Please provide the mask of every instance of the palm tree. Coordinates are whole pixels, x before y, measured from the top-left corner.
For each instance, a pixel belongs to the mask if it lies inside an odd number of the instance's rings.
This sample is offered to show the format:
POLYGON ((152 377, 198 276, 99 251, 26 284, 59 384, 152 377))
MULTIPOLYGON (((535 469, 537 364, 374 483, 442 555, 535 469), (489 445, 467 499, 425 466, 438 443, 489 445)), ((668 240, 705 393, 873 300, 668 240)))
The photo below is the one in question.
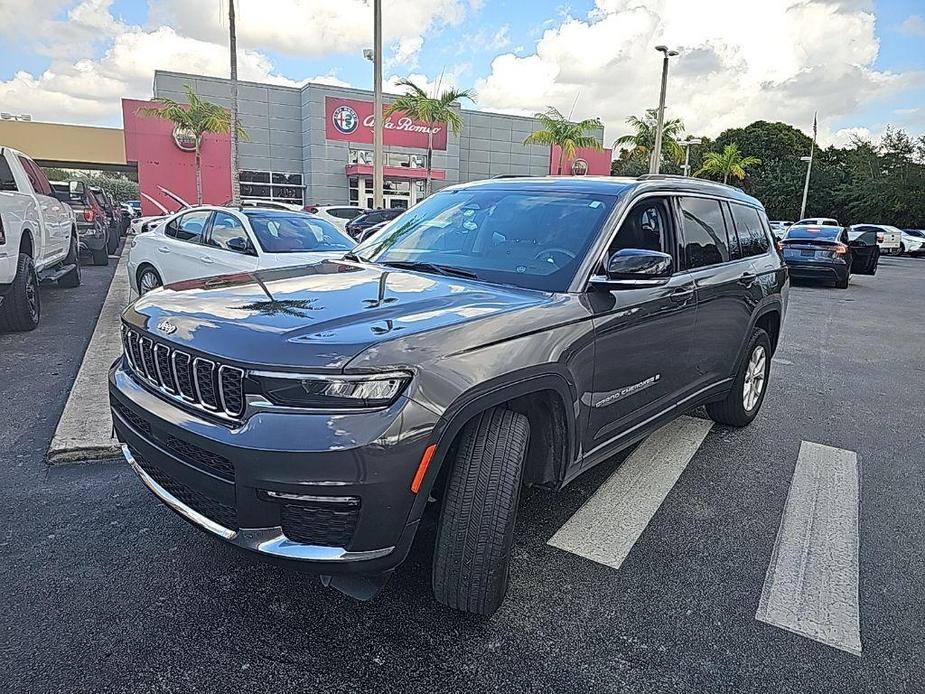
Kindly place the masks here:
POLYGON ((557 173, 562 176, 564 161, 573 158, 579 148, 585 148, 599 150, 603 149, 601 143, 593 136, 585 134, 592 129, 604 128, 599 118, 590 118, 577 122, 573 122, 568 119, 553 106, 548 106, 546 111, 535 115, 544 128, 531 134, 524 140, 522 144, 542 144, 552 146, 556 145, 560 148, 557 173))
MULTIPOLYGON (((154 99, 158 106, 138 108, 136 114, 142 117, 152 117, 168 121, 191 134, 194 139, 196 187, 197 205, 202 203, 201 150, 203 136, 208 133, 223 134, 230 133, 231 123, 229 112, 219 105, 200 99, 188 83, 185 89, 188 104, 182 104, 168 98, 154 99)), ((238 136, 247 142, 247 134, 243 127, 238 125, 238 136)))
POLYGON ((752 156, 743 156, 735 143, 724 146, 722 153, 712 152, 706 154, 701 167, 694 175, 698 176, 704 173, 717 175, 722 174, 724 184, 727 184, 730 174, 741 181, 746 175, 745 167, 760 164, 761 160, 752 156))
MULTIPOLYGON (((633 115, 626 119, 627 124, 636 132, 617 138, 614 143, 614 149, 628 147, 632 154, 639 157, 650 158, 655 145, 658 115, 657 109, 648 109, 643 119, 633 115)), ((684 125, 680 119, 670 119, 663 124, 663 132, 662 147, 676 163, 680 163, 684 156, 684 150, 679 141, 684 132, 684 125)))
POLYGON ((409 79, 400 79, 398 85, 407 88, 407 92, 397 98, 389 105, 384 114, 385 119, 395 113, 403 113, 410 118, 423 122, 428 126, 428 136, 426 176, 426 187, 428 195, 432 193, 432 174, 433 132, 436 124, 445 123, 457 136, 463 126, 463 120, 459 112, 452 108, 453 103, 464 98, 475 101, 474 91, 470 90, 450 89, 444 90, 438 95, 432 96, 409 79))

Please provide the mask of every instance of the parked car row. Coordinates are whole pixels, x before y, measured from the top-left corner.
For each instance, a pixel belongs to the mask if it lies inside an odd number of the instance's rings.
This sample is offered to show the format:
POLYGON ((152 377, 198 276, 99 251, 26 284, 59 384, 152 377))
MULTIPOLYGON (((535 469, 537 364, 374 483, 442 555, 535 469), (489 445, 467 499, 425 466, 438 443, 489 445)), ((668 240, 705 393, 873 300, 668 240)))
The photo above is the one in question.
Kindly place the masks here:
MULTIPOLYGON (((856 224, 848 227, 850 235, 855 238, 863 232, 875 232, 878 246, 883 254, 902 254, 916 255, 925 249, 925 233, 914 230, 901 230, 895 226, 878 224, 856 224)), ((775 237, 779 240, 784 238, 791 227, 839 227, 843 226, 836 219, 819 217, 803 219, 795 223, 786 221, 771 221, 770 225, 775 237)))

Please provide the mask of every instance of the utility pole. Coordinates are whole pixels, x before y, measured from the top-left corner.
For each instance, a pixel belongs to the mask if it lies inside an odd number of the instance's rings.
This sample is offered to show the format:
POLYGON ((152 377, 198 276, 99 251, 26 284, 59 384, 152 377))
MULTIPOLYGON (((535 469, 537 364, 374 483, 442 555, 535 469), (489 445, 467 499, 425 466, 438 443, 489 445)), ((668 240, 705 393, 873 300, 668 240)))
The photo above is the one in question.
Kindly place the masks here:
POLYGON ((241 203, 240 197, 239 158, 239 142, 238 91, 237 68, 235 11, 235 0, 228 0, 229 4, 228 15, 229 21, 231 106, 230 115, 231 161, 232 205, 238 207, 241 203))
POLYGON ((809 157, 801 157, 801 160, 807 162, 807 169, 800 212, 799 219, 803 219, 805 217, 811 173, 812 165, 817 134, 817 113, 814 111, 813 130, 813 137, 811 145, 811 151, 809 157))
POLYGON ((660 94, 657 116, 657 126, 655 143, 651 157, 649 173, 654 174, 659 173, 664 123, 664 115, 666 98, 669 58, 679 55, 677 50, 669 50, 665 45, 657 45, 656 50, 663 53, 663 61, 660 94))
POLYGON ((383 172, 383 121, 382 72, 382 0, 373 0, 374 24, 374 55, 373 59, 374 71, 374 114, 373 201, 375 209, 384 207, 383 196, 384 181, 383 172))

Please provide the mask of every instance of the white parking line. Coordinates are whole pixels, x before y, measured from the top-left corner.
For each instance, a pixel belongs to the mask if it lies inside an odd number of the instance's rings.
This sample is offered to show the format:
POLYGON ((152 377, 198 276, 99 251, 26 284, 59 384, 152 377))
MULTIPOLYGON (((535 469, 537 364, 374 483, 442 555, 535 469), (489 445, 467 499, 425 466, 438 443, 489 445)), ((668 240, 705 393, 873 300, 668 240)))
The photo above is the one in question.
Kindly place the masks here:
POLYGON ((598 489, 595 493, 548 541, 550 545, 613 568, 619 568, 679 477, 702 443, 712 425, 710 421, 684 416, 664 426, 645 440, 598 489))
POLYGON ((858 585, 858 508, 859 490, 857 457, 854 452, 803 441, 759 603, 756 619, 859 656, 861 652, 858 585))

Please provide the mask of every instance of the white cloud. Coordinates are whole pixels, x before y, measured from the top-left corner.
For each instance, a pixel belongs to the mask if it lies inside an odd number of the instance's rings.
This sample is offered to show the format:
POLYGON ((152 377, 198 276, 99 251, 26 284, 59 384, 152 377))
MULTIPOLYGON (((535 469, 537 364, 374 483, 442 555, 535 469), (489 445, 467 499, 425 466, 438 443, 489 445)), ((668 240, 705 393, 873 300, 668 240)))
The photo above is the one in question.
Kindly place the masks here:
POLYGON ((915 36, 925 36, 925 20, 922 16, 916 15, 911 15, 901 25, 900 29, 903 33, 915 36))
POLYGON ((391 58, 385 62, 385 67, 404 65, 411 67, 416 67, 420 51, 423 46, 424 40, 422 36, 413 36, 411 37, 401 38, 392 45, 393 54, 391 58))
POLYGON ((708 6, 686 0, 597 0, 595 7, 584 20, 567 16, 545 31, 532 54, 520 56, 510 53, 495 57, 489 75, 476 83, 480 107, 530 114, 552 104, 567 113, 578 95, 575 117, 599 116, 605 123, 608 143, 626 131, 625 118, 656 106, 662 57, 652 48, 661 42, 680 49, 682 54, 671 62, 668 97, 668 115, 682 118, 691 132, 714 136, 725 128, 744 125, 756 119, 783 120, 809 131, 814 110, 819 110, 821 133, 828 133, 827 125, 881 97, 910 85, 916 76, 881 72, 872 67, 880 46, 874 32, 874 18, 867 0, 765 0, 761 3, 717 0, 708 6))

